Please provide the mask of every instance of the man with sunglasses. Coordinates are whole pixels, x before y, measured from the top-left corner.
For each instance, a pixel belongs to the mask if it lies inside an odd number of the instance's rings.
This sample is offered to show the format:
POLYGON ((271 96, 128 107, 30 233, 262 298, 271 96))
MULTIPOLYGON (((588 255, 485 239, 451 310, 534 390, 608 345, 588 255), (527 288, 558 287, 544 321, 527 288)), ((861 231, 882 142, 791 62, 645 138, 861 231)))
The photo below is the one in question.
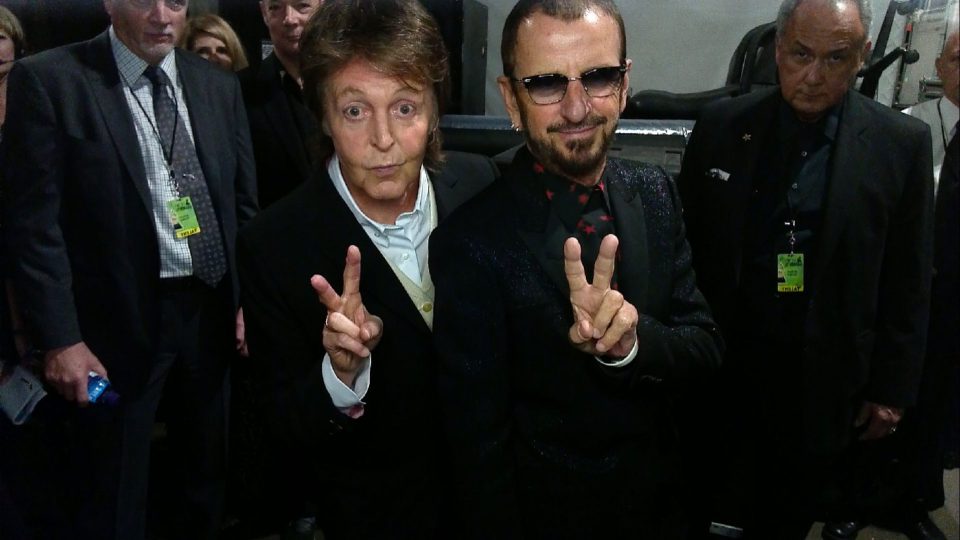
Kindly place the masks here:
POLYGON ((187 0, 104 0, 111 27, 93 39, 44 52, 18 62, 10 75, 10 104, 4 141, 4 229, 9 267, 22 316, 50 395, 35 409, 30 430, 40 442, 29 463, 16 464, 17 498, 34 538, 145 538, 151 445, 157 408, 162 398, 169 450, 174 461, 162 497, 151 490, 150 504, 170 538, 213 538, 219 526, 226 453, 226 363, 233 351, 237 288, 233 261, 236 230, 256 212, 254 167, 244 106, 237 78, 200 58, 174 49, 186 22, 187 0), (109 379, 120 400, 115 405, 89 403, 87 380, 90 372, 109 379))
MULTIPOLYGON (((925 345, 932 260, 933 192, 930 133, 926 126, 860 95, 851 87, 869 51, 870 3, 866 0, 783 0, 777 18, 776 60, 780 85, 713 105, 703 111, 688 144, 679 181, 698 281, 723 330, 728 347, 720 381, 704 389, 699 433, 703 433, 698 461, 711 469, 703 489, 726 486, 715 493, 719 508, 710 519, 730 520, 743 527, 748 538, 804 538, 815 517, 821 488, 864 473, 862 454, 879 445, 874 442, 895 432, 905 409, 915 403, 925 345)), ((857 524, 839 523, 824 528, 824 538, 854 538, 857 524)))
POLYGON ((435 337, 440 356, 440 408, 451 445, 455 485, 468 534, 477 538, 683 538, 684 525, 676 493, 678 466, 667 397, 676 383, 718 366, 722 340, 695 285, 676 190, 663 169, 607 157, 607 152, 627 96, 629 69, 622 18, 610 0, 522 0, 512 9, 503 32, 500 89, 515 128, 523 132, 526 142, 501 180, 459 209, 431 236, 431 271, 436 289, 435 337))

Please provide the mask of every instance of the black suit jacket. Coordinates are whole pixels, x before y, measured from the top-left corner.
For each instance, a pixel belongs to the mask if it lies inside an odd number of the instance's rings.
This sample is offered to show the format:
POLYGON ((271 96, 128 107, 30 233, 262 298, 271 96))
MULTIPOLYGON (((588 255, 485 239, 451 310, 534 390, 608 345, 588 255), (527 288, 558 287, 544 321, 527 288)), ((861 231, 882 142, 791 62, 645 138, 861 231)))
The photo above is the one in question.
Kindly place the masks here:
MULTIPOLYGON (((438 536, 439 504, 443 496, 438 486, 443 471, 435 386, 435 359, 430 330, 385 259, 355 219, 323 167, 311 179, 263 213, 241 232, 238 252, 249 347, 268 372, 274 399, 277 434, 290 447, 302 451, 298 458, 317 474, 311 478, 320 511, 321 527, 329 538, 421 538, 438 536), (313 274, 322 274, 337 291, 341 291, 344 260, 349 244, 358 246, 362 255, 360 290, 367 310, 383 319, 383 337, 372 353, 371 386, 365 399, 365 414, 355 421, 335 409, 322 380, 321 364, 325 353, 321 334, 327 312, 308 281, 313 274)), ((497 170, 490 160, 469 154, 449 153, 441 173, 431 175, 440 220, 494 179, 497 170)))
MULTIPOLYGON (((810 451, 831 453, 846 444, 853 434, 853 419, 863 399, 900 408, 914 403, 924 352, 929 301, 933 210, 930 130, 920 121, 897 113, 854 92, 847 93, 834 146, 818 239, 817 264, 805 278, 812 291, 806 321, 802 372, 804 432, 810 451)), ((722 329, 738 324, 737 290, 740 284, 744 223, 757 168, 766 142, 776 136, 772 129, 782 100, 779 86, 708 107, 699 119, 687 149, 678 183, 684 203, 686 224, 700 286, 722 329)), ((729 340, 730 352, 742 345, 729 340)))
MULTIPOLYGON (((160 262, 149 189, 132 117, 123 94, 123 84, 112 53, 107 32, 93 39, 48 51, 19 61, 10 74, 8 116, 5 130, 4 231, 17 301, 37 348, 47 350, 84 341, 109 371, 110 379, 122 396, 134 396, 139 392, 152 362, 159 324, 158 293, 160 262)), ((256 212, 254 168, 245 113, 237 79, 193 55, 176 50, 177 65, 191 119, 197 151, 222 232, 231 271, 222 284, 225 317, 229 317, 237 287, 233 260, 237 226, 256 212)))
POLYGON ((261 208, 265 208, 290 192, 308 178, 311 172, 310 139, 317 126, 313 117, 303 104, 293 101, 283 88, 281 77, 282 65, 274 53, 261 62, 258 68, 250 68, 239 73, 250 126, 250 130, 257 167, 258 198, 261 208), (299 125, 305 129, 303 134, 299 125))
POLYGON ((601 532, 648 538, 671 537, 666 526, 673 508, 671 484, 676 481, 668 387, 672 381, 717 367, 722 343, 701 294, 696 290, 675 186, 660 168, 610 159, 603 173, 620 242, 618 289, 640 312, 638 328, 639 351, 634 362, 622 368, 608 368, 572 347, 567 336, 573 320, 562 256, 565 231, 547 229, 550 207, 543 191, 517 163, 530 159, 524 148, 504 177, 439 226, 431 240, 431 269, 436 287, 435 337, 441 361, 441 399, 467 531, 476 538, 543 537, 592 537, 601 532))

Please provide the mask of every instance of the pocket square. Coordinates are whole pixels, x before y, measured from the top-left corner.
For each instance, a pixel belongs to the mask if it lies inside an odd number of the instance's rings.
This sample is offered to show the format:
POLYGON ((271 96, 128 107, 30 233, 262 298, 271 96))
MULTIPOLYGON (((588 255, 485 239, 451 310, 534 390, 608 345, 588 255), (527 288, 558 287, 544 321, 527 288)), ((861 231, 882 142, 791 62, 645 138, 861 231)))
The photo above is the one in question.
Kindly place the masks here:
POLYGON ((727 181, 730 177, 730 173, 718 168, 712 168, 707 171, 706 175, 711 178, 716 179, 723 181, 727 181))

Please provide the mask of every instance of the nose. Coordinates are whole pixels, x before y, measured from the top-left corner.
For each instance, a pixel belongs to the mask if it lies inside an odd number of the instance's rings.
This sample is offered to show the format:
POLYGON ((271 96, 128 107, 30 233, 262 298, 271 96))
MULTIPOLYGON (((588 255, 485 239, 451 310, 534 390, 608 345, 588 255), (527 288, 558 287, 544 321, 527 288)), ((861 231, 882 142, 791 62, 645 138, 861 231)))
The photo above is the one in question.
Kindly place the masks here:
POLYGON ((283 8, 284 10, 284 15, 283 24, 291 26, 297 24, 296 16, 297 14, 296 10, 291 6, 288 5, 283 8))
POLYGON ((824 80, 824 74, 825 66, 821 60, 817 59, 809 64, 804 74, 804 82, 811 85, 816 85, 821 84, 824 80))
POLYGON ((568 121, 576 123, 582 121, 587 115, 591 107, 589 94, 588 96, 582 83, 580 80, 568 82, 567 90, 561 102, 561 114, 568 121))
POLYGON ((380 151, 385 151, 394 145, 395 139, 392 133, 392 127, 390 122, 389 113, 382 111, 373 115, 370 124, 370 128, 371 144, 380 151))
POLYGON ((168 24, 170 21, 170 11, 166 4, 166 0, 157 0, 153 2, 148 15, 150 22, 164 24, 168 24))

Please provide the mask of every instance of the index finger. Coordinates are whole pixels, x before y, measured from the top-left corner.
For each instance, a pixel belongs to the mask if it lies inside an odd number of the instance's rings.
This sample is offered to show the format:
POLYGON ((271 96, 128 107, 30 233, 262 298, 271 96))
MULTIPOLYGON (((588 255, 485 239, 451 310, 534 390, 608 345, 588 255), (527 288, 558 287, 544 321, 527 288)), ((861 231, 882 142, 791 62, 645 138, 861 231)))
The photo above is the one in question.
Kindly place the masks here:
POLYGON ((581 249, 578 240, 573 237, 569 237, 564 244, 564 268, 569 287, 571 291, 579 290, 587 286, 585 271, 581 259, 581 249))
POLYGON ((343 274, 343 288, 342 295, 345 296, 358 293, 360 284, 360 269, 361 255, 358 247, 354 245, 349 245, 347 252, 343 274))
POLYGON ((593 286, 602 290, 606 290, 610 288, 615 266, 615 259, 619 242, 618 238, 614 234, 609 234, 602 239, 597 259, 594 266, 593 286))

